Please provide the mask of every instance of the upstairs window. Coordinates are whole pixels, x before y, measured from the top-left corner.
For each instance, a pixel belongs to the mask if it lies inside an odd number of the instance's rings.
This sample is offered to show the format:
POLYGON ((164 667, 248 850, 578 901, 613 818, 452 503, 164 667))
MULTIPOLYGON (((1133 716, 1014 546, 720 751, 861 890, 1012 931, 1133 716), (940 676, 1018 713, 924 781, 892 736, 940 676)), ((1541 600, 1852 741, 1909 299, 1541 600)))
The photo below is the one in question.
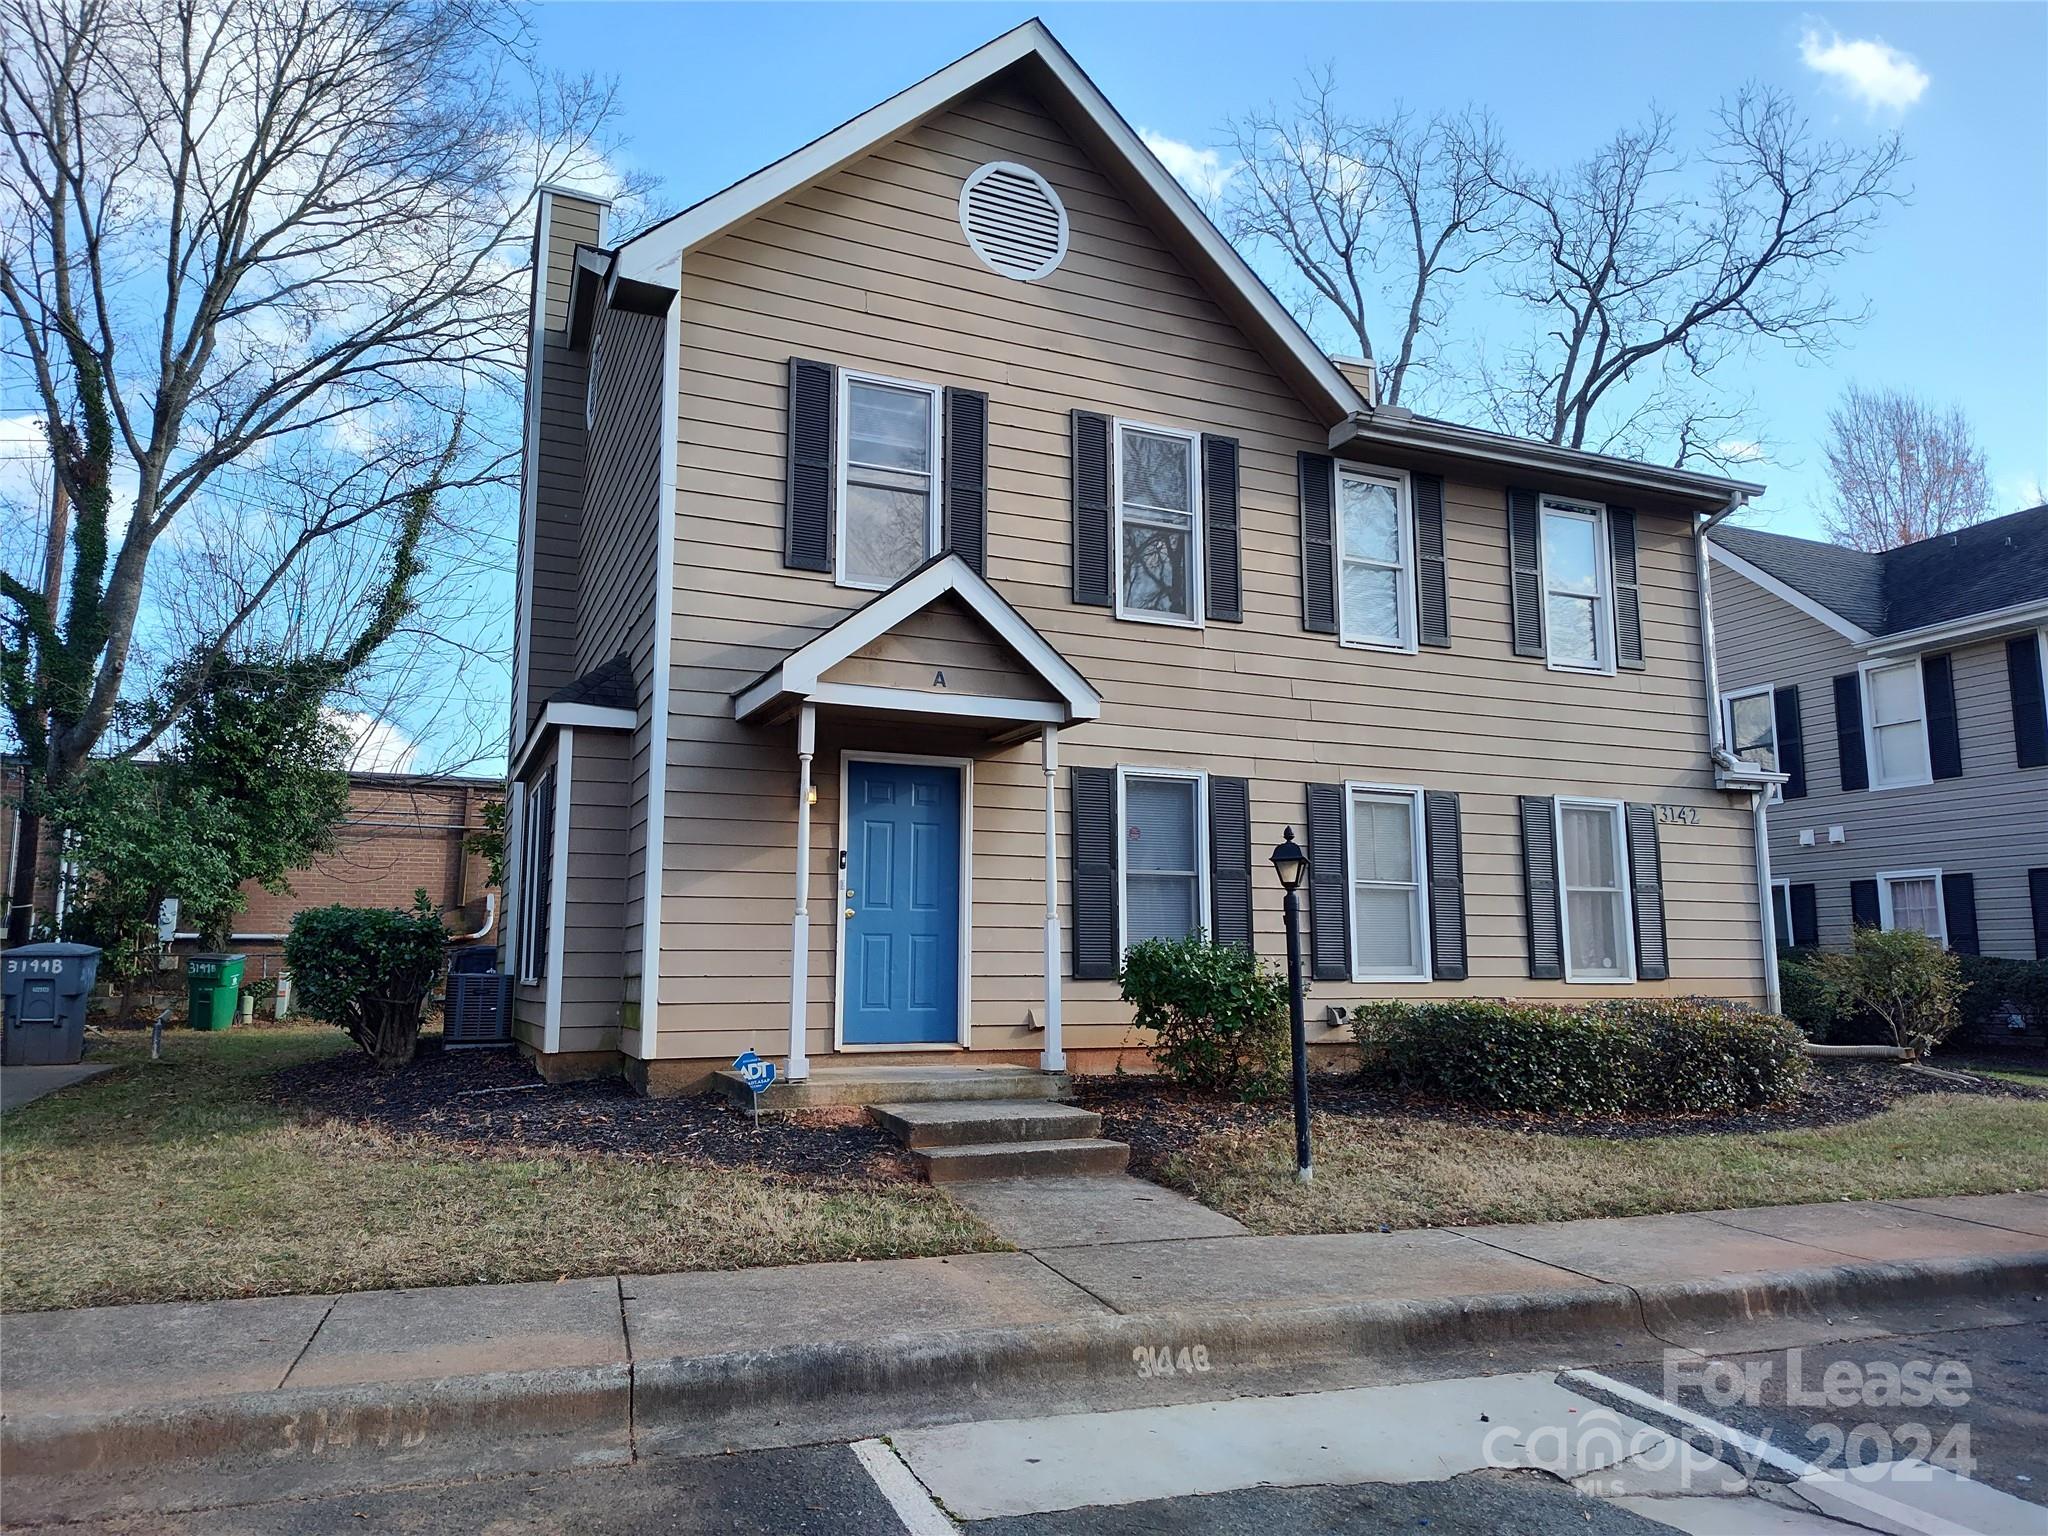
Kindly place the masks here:
POLYGON ((1121 794, 1122 948, 1150 939, 1179 940, 1203 929, 1205 852, 1202 778, 1199 774, 1158 771, 1124 771, 1118 776, 1121 794))
POLYGON ((1116 426, 1115 585, 1118 618, 1192 626, 1201 625, 1201 563, 1197 437, 1191 433, 1119 422, 1116 426))
POLYGON ((1901 662, 1869 665, 1864 669, 1862 691, 1868 758, 1868 778, 1873 789, 1918 785, 1932 782, 1924 689, 1918 657, 1901 662))
POLYGON ((1337 476, 1337 528, 1341 642, 1346 645, 1413 652, 1416 648, 1412 559, 1413 538, 1408 476, 1398 471, 1362 470, 1340 465, 1337 476))
POLYGON ((1566 977, 1569 981, 1622 982, 1634 980, 1633 952, 1623 807, 1619 802, 1558 799, 1557 803, 1559 864, 1563 891, 1563 934, 1566 977))
POLYGON ((889 587, 929 558, 939 543, 939 392, 933 387, 841 371, 838 579, 840 585, 879 590, 889 587))
POLYGON ((1729 750, 1737 757, 1767 772, 1776 772, 1778 767, 1774 701, 1771 687, 1765 687, 1726 695, 1725 720, 1729 750))
POLYGON ((1608 558, 1604 507, 1545 496, 1541 504, 1541 558, 1544 592, 1548 666, 1552 668, 1606 673, 1613 671, 1612 576, 1608 558))

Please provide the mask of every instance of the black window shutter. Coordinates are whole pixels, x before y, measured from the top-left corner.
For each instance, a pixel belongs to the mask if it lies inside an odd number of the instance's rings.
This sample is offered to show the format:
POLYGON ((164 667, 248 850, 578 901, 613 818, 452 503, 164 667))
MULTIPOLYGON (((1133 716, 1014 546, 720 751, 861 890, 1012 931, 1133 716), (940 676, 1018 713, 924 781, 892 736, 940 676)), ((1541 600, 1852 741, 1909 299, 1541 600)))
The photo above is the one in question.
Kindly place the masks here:
POLYGON ((1881 916, 1877 885, 1875 880, 1854 880, 1850 887, 1852 926, 1862 928, 1876 928, 1881 926, 1881 916))
POLYGON ((1863 730, 1860 678, 1856 672, 1834 676, 1833 687, 1841 787, 1844 791, 1867 790, 1869 781, 1863 730))
POLYGON ((1638 980, 1664 980, 1669 978, 1668 945, 1661 868, 1661 848, 1654 804, 1632 802, 1626 805, 1627 844, 1630 867, 1638 980))
POLYGON ((557 770, 551 765, 537 786, 534 833, 538 845, 535 869, 534 932, 536 954, 529 968, 536 978, 545 978, 549 973, 554 886, 557 770))
POLYGON ((1418 636, 1421 645, 1447 648, 1450 644, 1447 581, 1446 540, 1444 522, 1444 484, 1442 476, 1417 473, 1411 477, 1416 544, 1418 636))
POLYGON ((1348 921, 1349 885, 1342 784, 1311 784, 1306 787, 1308 850, 1311 862, 1308 899, 1311 919, 1311 971, 1315 980, 1349 980, 1350 972, 1348 921))
POLYGON ((1303 452, 1298 455, 1298 471, 1303 608, 1303 627, 1307 632, 1335 634, 1338 630, 1335 581, 1334 460, 1328 455, 1303 452))
POLYGON ((1110 419, 1102 414, 1078 410, 1072 411, 1072 598, 1077 605, 1112 606, 1110 543, 1110 419))
POLYGON ((1973 875, 1944 872, 1940 878, 1945 925, 1949 949, 1956 954, 1976 955, 1980 953, 1973 875))
POLYGON ((785 514, 785 565, 799 570, 828 571, 832 570, 835 511, 835 433, 836 371, 831 364, 792 358, 788 365, 786 510, 785 514))
POLYGON ((1553 799, 1545 796, 1521 796, 1520 801, 1529 975, 1533 979, 1561 979, 1564 975, 1560 899, 1553 799))
POLYGON ((1452 792, 1424 791, 1424 817, 1431 939, 1431 973, 1435 980, 1464 980, 1468 976, 1468 963, 1459 796, 1452 792))
POLYGON ((1213 943, 1253 951, 1253 935, 1251 847, 1249 783, 1246 779, 1212 776, 1208 780, 1211 913, 1210 938, 1213 943))
POLYGON ((1609 507, 1607 515, 1615 598, 1616 663, 1622 669, 1643 670, 1646 666, 1643 646, 1636 513, 1629 508, 1609 507))
POLYGON ((1546 655, 1544 608, 1540 555, 1541 523, 1537 492, 1510 488, 1507 493, 1513 639, 1514 655, 1542 658, 1546 655))
POLYGON ((1798 686, 1788 685, 1773 689, 1774 722, 1778 754, 1778 768, 1790 776, 1782 791, 1786 799, 1802 798, 1807 794, 1802 720, 1798 686))
POLYGON ((2048 690, 2044 690, 2040 642, 2031 633, 2007 641, 2007 667, 2018 768, 2048 766, 2048 690))
POLYGON ((1073 974, 1075 979, 1113 979, 1120 970, 1116 817, 1116 777, 1114 769, 1074 767, 1070 771, 1070 823, 1073 974))
POLYGON ((1815 948, 1818 944, 1816 886, 1811 883, 1794 883, 1789 888, 1790 924, 1790 943, 1797 948, 1815 948))
POLYGON ((1921 670, 1932 778, 1937 780, 1959 777, 1963 771, 1953 679, 1952 657, 1943 653, 1922 657, 1921 670))
POLYGON ((2037 960, 2048 960, 2048 867, 2029 868, 2028 878, 2031 913, 2037 960))
POLYGON ((1201 439, 1204 508, 1205 606, 1208 619, 1229 622, 1242 622, 1243 612, 1240 536, 1240 495, 1239 444, 1236 439, 1206 433, 1201 439))
POLYGON ((945 461, 944 506, 945 548, 961 557, 977 574, 985 574, 988 397, 984 392, 948 387, 945 391, 945 461))

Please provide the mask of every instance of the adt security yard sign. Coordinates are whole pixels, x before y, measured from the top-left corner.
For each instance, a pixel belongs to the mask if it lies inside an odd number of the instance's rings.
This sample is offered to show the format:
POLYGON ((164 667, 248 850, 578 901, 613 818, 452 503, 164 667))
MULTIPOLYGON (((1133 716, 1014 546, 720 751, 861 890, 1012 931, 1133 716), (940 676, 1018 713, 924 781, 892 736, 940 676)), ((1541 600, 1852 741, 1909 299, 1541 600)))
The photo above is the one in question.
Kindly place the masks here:
POLYGON ((750 1048, 734 1059, 732 1065, 752 1092, 752 1109, 758 1127, 759 1097, 776 1079, 776 1068, 773 1063, 760 1057, 750 1048))

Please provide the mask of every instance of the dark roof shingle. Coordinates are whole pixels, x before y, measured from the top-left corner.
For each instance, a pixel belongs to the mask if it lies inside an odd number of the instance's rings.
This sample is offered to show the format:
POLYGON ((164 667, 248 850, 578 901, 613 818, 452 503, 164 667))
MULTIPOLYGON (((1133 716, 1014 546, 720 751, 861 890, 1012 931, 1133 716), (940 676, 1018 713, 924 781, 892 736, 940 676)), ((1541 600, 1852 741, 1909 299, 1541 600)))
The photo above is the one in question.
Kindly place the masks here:
POLYGON ((1750 528, 1718 527, 1710 537, 1722 547, 1875 636, 1892 635, 2048 598, 2048 504, 1876 554, 1750 528))
POLYGON ((563 685, 548 698, 547 703, 571 703, 630 710, 637 709, 637 687, 629 657, 622 652, 611 660, 563 685))

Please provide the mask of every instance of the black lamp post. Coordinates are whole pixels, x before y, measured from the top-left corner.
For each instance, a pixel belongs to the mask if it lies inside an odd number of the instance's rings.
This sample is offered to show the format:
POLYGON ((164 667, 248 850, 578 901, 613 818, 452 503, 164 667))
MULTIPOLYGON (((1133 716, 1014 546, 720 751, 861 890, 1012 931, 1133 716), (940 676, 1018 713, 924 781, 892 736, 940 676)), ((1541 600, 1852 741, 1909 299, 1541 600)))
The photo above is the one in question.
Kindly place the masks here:
POLYGON ((1297 1182, 1311 1182, 1313 1174, 1310 1144, 1307 1072, 1299 910, 1297 892, 1309 869, 1309 858, 1295 842, 1293 828, 1286 828, 1283 841, 1270 856, 1284 892, 1284 915, 1287 953, 1292 1061, 1292 1084, 1296 1147, 1297 1182))

